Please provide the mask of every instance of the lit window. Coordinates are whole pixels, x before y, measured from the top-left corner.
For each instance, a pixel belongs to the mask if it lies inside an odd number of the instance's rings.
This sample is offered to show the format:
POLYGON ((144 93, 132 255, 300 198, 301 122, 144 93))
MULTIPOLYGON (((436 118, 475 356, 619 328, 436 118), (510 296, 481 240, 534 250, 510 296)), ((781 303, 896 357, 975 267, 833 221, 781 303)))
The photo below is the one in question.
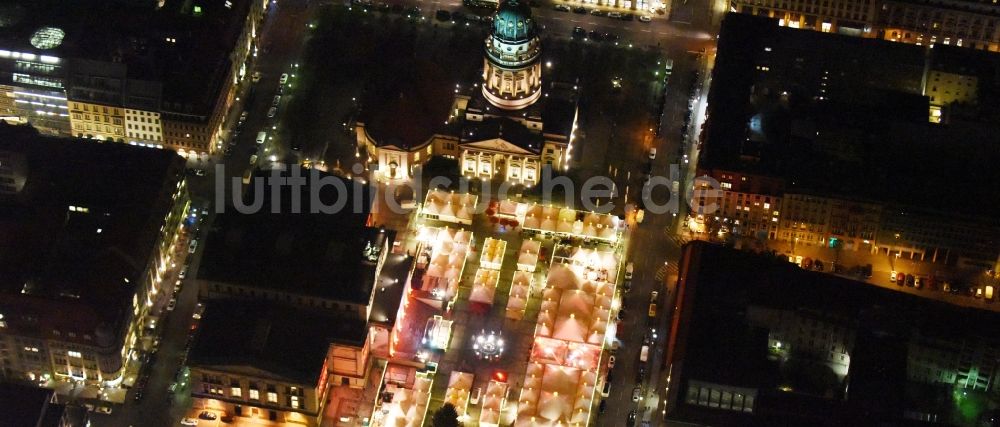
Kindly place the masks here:
POLYGON ((259 391, 256 389, 250 389, 249 392, 249 398, 253 400, 259 400, 259 391))
POLYGON ((241 392, 241 388, 237 387, 232 387, 231 390, 231 396, 236 397, 241 397, 242 393, 241 392))
POLYGON ((68 351, 67 353, 69 357, 80 358, 82 357, 81 353, 77 351, 68 351))
POLYGON ((731 183, 727 182, 722 182, 721 185, 722 188, 727 189, 731 189, 732 187, 731 183))
POLYGON ((267 398, 268 402, 272 403, 276 403, 277 401, 277 393, 275 392, 268 392, 267 394, 267 398))
POLYGON ((291 405, 289 405, 293 408, 301 408, 300 402, 298 396, 291 396, 291 405))

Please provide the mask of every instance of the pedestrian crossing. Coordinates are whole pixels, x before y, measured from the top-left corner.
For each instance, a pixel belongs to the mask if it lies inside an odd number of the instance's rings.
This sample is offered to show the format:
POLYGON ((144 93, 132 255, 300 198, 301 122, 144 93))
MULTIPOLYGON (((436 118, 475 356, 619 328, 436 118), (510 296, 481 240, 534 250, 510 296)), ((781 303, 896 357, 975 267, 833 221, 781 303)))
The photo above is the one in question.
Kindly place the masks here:
POLYGON ((675 243, 679 248, 685 244, 690 240, 686 238, 675 233, 674 233, 672 229, 668 227, 664 229, 664 233, 665 237, 675 243))
POLYGON ((669 263, 660 266, 655 275, 655 281, 663 281, 667 275, 675 275, 678 273, 678 269, 676 263, 669 263))

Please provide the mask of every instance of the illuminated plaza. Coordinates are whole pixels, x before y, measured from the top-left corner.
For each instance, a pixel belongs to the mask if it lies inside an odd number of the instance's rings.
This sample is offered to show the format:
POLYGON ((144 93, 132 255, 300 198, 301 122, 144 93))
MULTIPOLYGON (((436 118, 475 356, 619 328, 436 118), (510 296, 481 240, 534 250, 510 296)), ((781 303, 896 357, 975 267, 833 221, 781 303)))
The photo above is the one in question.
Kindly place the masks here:
POLYGON ((429 417, 443 402, 452 403, 462 422, 481 425, 545 426, 591 424, 605 374, 604 363, 615 334, 614 314, 621 303, 616 292, 622 266, 621 249, 626 237, 624 223, 615 216, 514 200, 479 201, 474 195, 430 189, 416 209, 402 248, 416 257, 392 334, 389 362, 372 420, 375 425, 404 426, 421 417, 429 417))

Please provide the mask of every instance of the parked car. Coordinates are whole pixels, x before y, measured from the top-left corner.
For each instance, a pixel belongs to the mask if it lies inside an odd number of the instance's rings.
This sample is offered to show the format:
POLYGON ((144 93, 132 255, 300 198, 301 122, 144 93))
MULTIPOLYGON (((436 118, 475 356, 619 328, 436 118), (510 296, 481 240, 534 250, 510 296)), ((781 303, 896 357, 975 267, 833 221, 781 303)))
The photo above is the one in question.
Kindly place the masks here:
POLYGON ((276 117, 275 116, 277 112, 277 108, 276 107, 272 107, 268 110, 267 115, 267 117, 270 118, 276 117))
POLYGON ((650 16, 644 15, 640 15, 638 18, 639 21, 644 23, 648 23, 652 20, 650 16))
POLYGON ((896 281, 897 285, 901 286, 905 286, 905 279, 906 275, 903 273, 897 273, 896 281))
POLYGON ((188 271, 189 267, 188 265, 184 265, 177 276, 181 279, 185 279, 188 271))
POLYGON ((288 80, 289 76, 287 73, 282 73, 279 79, 279 83, 282 85, 286 84, 288 80))
POLYGON ((577 6, 572 9, 573 12, 579 14, 584 14, 588 13, 588 9, 585 7, 581 6, 577 6))
POLYGON ((597 9, 593 9, 589 11, 592 16, 605 16, 608 14, 607 13, 601 10, 597 9))
POLYGON ((906 274, 905 277, 905 285, 909 287, 914 287, 915 285, 915 277, 911 274, 906 274))
POLYGON ((575 39, 581 39, 586 37, 587 36, 587 32, 581 27, 578 26, 573 29, 572 33, 572 37, 575 39))
POLYGON ((890 273, 889 278, 890 282, 896 282, 898 274, 897 271, 893 270, 890 273))
POLYGON ((625 270, 625 274, 624 276, 625 280, 631 280, 633 276, 634 268, 634 263, 630 262, 626 264, 625 270))
POLYGON ((172 311, 175 309, 177 301, 176 302, 176 298, 171 298, 169 302, 168 303, 167 308, 166 306, 167 311, 172 311))
POLYGON ((635 423, 636 419, 636 412, 633 408, 628 414, 626 422, 626 426, 629 427, 633 427, 635 423))
POLYGON ((658 297, 658 291, 654 290, 650 292, 650 302, 656 302, 656 301, 658 297))
POLYGON ((614 367, 616 362, 616 358, 614 355, 610 355, 607 362, 609 371, 610 370, 614 367))
POLYGON ((196 249, 197 251, 198 241, 196 240, 192 240, 189 245, 189 253, 195 253, 196 249))
POLYGON ((185 426, 197 426, 199 423, 199 421, 195 419, 189 418, 183 418, 180 423, 185 426))
POLYGON ((557 11, 563 12, 567 12, 572 11, 570 7, 566 5, 558 4, 553 7, 554 10, 557 11))
POLYGON ((620 19, 622 16, 623 15, 619 12, 609 12, 607 15, 607 17, 614 19, 620 19))
POLYGON ((632 399, 634 402, 638 402, 642 397, 642 387, 641 385, 637 385, 633 388, 632 395, 632 399))
POLYGON ((216 420, 218 416, 214 413, 207 411, 203 411, 199 414, 199 418, 206 420, 216 420))

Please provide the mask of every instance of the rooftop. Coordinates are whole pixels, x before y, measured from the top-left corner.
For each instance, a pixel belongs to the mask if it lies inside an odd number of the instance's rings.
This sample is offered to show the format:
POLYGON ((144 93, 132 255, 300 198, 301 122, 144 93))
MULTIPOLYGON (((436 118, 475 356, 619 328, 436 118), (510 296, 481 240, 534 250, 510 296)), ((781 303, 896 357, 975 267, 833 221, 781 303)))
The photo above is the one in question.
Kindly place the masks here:
MULTIPOLYGON (((578 97, 578 92, 575 86, 568 84, 552 82, 543 86, 543 96, 536 102, 522 109, 514 111, 505 111, 492 106, 484 97, 480 90, 471 91, 467 109, 468 113, 481 114, 488 118, 507 118, 511 120, 525 120, 542 122, 542 133, 568 139, 576 120, 578 97)), ((465 120, 467 125, 476 123, 473 121, 465 120)))
POLYGON ((53 400, 54 392, 48 389, 5 383, 0 383, 0 402, 4 402, 0 407, 0 417, 6 425, 15 426, 36 426, 45 416, 46 410, 50 405, 55 406, 53 400))
POLYGON ((1000 173, 988 165, 1000 161, 1000 154, 990 148, 998 142, 995 123, 933 125, 928 122, 929 100, 921 94, 921 81, 928 54, 955 63, 954 55, 962 54, 956 49, 940 49, 945 55, 926 47, 780 27, 772 19, 731 13, 725 18, 719 40, 718 57, 708 100, 704 150, 698 166, 785 178, 789 191, 837 194, 899 204, 919 205, 928 209, 997 217, 1000 209, 985 209, 976 201, 996 198, 997 185, 971 186, 971 194, 951 191, 967 182, 1000 183, 1000 173), (926 174, 930 164, 939 174, 926 174))
POLYGON ((544 139, 540 133, 534 132, 521 123, 506 117, 492 117, 479 122, 475 121, 465 121, 461 137, 461 142, 474 142, 495 139, 501 139, 538 155, 542 150, 544 139))
MULTIPOLYGON (((317 199, 329 207, 341 203, 342 208, 330 213, 311 213, 313 187, 305 185, 298 196, 302 203, 300 214, 292 208, 292 197, 287 187, 283 187, 280 205, 273 205, 270 194, 264 195, 261 207, 256 213, 242 214, 229 205, 225 212, 217 214, 205 240, 205 250, 197 276, 199 280, 227 283, 362 304, 368 303, 374 285, 376 267, 383 245, 391 246, 396 232, 368 226, 373 194, 369 186, 314 170, 302 170, 301 175, 309 182, 329 181, 317 191, 317 199), (342 183, 346 195, 328 182, 342 183)), ((258 172, 256 178, 265 179, 264 172, 258 172)))
POLYGON ((128 79, 163 81, 164 108, 171 111, 194 114, 204 114, 213 107, 229 64, 229 59, 250 8, 250 0, 204 1, 166 0, 162 8, 157 8, 155 1, 140 2, 120 0, 81 0, 70 2, 55 0, 17 1, 7 0, 0 3, 0 49, 54 56, 65 59, 104 61, 126 64, 128 79))
POLYGON ((423 60, 416 60, 407 66, 412 72, 397 73, 389 84, 379 85, 367 93, 361 120, 366 125, 365 129, 379 146, 391 145, 407 150, 419 148, 435 134, 446 128, 455 94, 452 84, 448 83, 444 72, 439 65, 423 60))
POLYGON ((9 327, 46 336, 53 330, 81 332, 89 337, 102 324, 102 331, 111 332, 128 313, 135 285, 143 280, 143 272, 153 255, 161 226, 173 206, 172 195, 183 178, 183 159, 171 151, 117 144, 104 144, 92 141, 42 137, 25 128, 0 125, 0 164, 13 167, 9 177, 1 167, 0 174, 15 181, 15 192, 0 190, 0 313, 6 313, 9 327))
MULTIPOLYGON (((714 411, 692 405, 679 405, 673 417, 720 425, 752 418, 761 426, 793 412, 801 420, 816 425, 837 421, 844 425, 857 425, 846 420, 864 416, 869 407, 857 396, 866 396, 875 378, 865 373, 882 369, 884 360, 904 361, 919 339, 939 339, 945 342, 1000 343, 1000 332, 978 326, 1000 321, 996 313, 960 307, 823 273, 807 271, 787 262, 764 255, 745 253, 702 242, 694 242, 684 247, 678 290, 680 325, 672 355, 675 367, 674 373, 682 387, 692 380, 760 390, 753 415, 728 411, 714 411), (796 388, 794 393, 779 391, 779 386, 785 382, 788 367, 769 358, 768 328, 755 323, 749 314, 755 310, 773 310, 796 314, 807 319, 822 319, 838 325, 855 337, 844 353, 849 356, 850 377, 845 380, 851 391, 850 397, 812 394, 796 388)), ((915 385, 907 376, 907 364, 902 362, 900 373, 884 373, 887 377, 877 379, 894 385, 893 392, 882 397, 890 401, 915 385)), ((902 409, 886 405, 884 416, 902 418, 902 409)), ((795 327, 810 331, 809 320, 798 323, 795 327)), ((957 352, 960 347, 949 346, 944 352, 957 352)), ((916 411, 923 402, 908 402, 916 411)))
POLYGON ((258 369, 272 375, 304 384, 316 385, 320 378, 330 345, 336 343, 359 347, 364 346, 368 328, 363 320, 352 320, 307 312, 300 308, 283 307, 268 301, 216 300, 207 302, 196 340, 189 357, 189 363, 193 366, 211 367, 240 366, 258 369))

